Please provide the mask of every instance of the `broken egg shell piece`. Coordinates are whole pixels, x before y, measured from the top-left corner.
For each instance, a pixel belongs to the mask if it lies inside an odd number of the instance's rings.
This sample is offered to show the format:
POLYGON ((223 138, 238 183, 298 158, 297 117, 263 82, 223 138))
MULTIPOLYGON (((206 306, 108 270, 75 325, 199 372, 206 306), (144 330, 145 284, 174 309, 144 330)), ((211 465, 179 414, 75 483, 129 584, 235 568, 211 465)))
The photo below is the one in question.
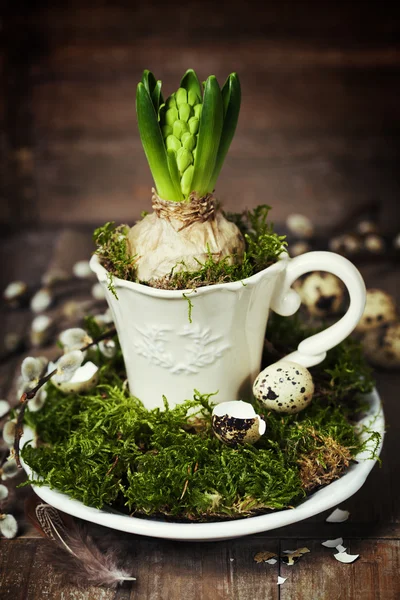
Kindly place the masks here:
POLYGON ((325 542, 321 542, 321 545, 328 548, 336 548, 341 545, 343 544, 343 538, 340 537, 340 538, 333 539, 324 541, 325 542))
POLYGON ((352 563, 359 558, 359 555, 351 555, 344 551, 345 552, 339 552, 334 554, 335 559, 342 563, 348 564, 352 563))
MULTIPOLYGON (((62 392, 67 394, 72 393, 83 393, 92 389, 97 385, 99 378, 99 369, 93 362, 89 361, 77 369, 71 379, 66 382, 56 382, 51 380, 53 385, 62 392)), ((49 365, 49 373, 57 367, 52 363, 51 363, 51 368, 49 365)))
POLYGON ((326 518, 326 522, 331 523, 341 523, 347 521, 350 515, 349 511, 337 508, 326 518))
POLYGON ((215 435, 220 441, 229 446, 235 447, 240 444, 255 444, 265 432, 266 425, 259 415, 256 414, 253 406, 249 403, 241 401, 230 401, 216 405, 213 410, 212 417, 212 428, 215 435))
POLYGON ((283 360, 269 366, 260 373, 254 382, 253 389, 254 396, 268 409, 284 413, 294 414, 306 408, 311 402, 314 391, 314 383, 310 372, 303 366, 293 362, 283 360))

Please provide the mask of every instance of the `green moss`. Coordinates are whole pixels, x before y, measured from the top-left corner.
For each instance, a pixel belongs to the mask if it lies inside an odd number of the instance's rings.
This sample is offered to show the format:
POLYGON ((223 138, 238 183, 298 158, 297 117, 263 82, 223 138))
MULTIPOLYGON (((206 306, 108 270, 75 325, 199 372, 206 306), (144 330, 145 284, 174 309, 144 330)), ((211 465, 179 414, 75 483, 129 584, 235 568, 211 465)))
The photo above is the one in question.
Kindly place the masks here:
MULTIPOLYGON (((192 289, 206 285, 243 280, 273 264, 286 246, 285 236, 281 236, 274 232, 273 224, 268 222, 270 206, 262 205, 251 211, 235 214, 228 214, 227 218, 237 224, 245 239, 245 251, 243 259, 231 255, 217 262, 210 252, 204 263, 198 262, 198 269, 193 271, 187 270, 184 262, 178 262, 176 266, 168 276, 147 283, 152 286, 163 289, 192 289)), ((112 284, 112 276, 133 281, 138 281, 135 274, 135 259, 129 256, 126 238, 129 230, 126 226, 114 227, 114 223, 108 223, 95 231, 94 238, 97 248, 97 253, 103 265, 110 273, 110 288, 115 295, 115 290, 112 284)))
MULTIPOLYGON (((100 382, 93 394, 65 396, 53 386, 48 385, 48 400, 40 412, 26 414, 26 422, 36 428, 42 443, 37 449, 27 445, 22 452, 23 459, 43 478, 43 483, 87 504, 99 508, 105 505, 139 515, 165 515, 171 518, 197 520, 240 517, 292 506, 316 488, 340 476, 347 467, 350 460, 363 446, 353 426, 353 420, 362 407, 362 401, 357 393, 371 386, 373 381, 363 365, 357 344, 346 341, 330 353, 326 364, 315 368, 313 374, 318 392, 310 406, 296 415, 285 415, 269 412, 256 404, 255 409, 265 417, 267 432, 255 446, 228 447, 218 442, 211 429, 212 396, 195 393, 194 398, 171 410, 165 398, 165 410, 147 410, 138 399, 129 396, 126 387, 121 352, 110 362, 92 349, 90 358, 100 364, 100 382), (360 381, 360 368, 366 378, 360 381)), ((281 333, 288 324, 279 318, 269 324, 269 339, 282 341, 281 333)), ((292 322, 292 336, 304 336, 304 326, 292 322)))
POLYGON ((107 269, 109 278, 108 286, 111 292, 117 297, 113 281, 113 276, 128 280, 134 280, 135 276, 135 258, 129 254, 127 237, 129 232, 129 227, 126 225, 115 226, 115 222, 107 222, 104 226, 97 228, 94 232, 93 239, 97 249, 96 253, 99 257, 103 266, 107 269))

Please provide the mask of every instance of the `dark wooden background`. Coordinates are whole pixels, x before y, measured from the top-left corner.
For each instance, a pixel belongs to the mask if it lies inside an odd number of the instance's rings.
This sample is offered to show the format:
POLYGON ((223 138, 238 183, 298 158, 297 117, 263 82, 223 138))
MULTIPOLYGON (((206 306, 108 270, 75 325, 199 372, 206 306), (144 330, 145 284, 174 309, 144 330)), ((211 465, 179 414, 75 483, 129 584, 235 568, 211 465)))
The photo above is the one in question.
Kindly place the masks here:
MULTIPOLYGON (((320 236, 350 227, 353 213, 370 215, 388 236, 400 231, 398 161, 400 125, 400 23, 395 4, 385 0, 228 2, 204 1, 136 2, 132 0, 11 1, 2 2, 0 65, 0 287, 12 280, 23 279, 35 290, 48 267, 61 267, 70 272, 75 260, 89 258, 91 226, 109 220, 132 222, 149 206, 151 179, 139 140, 135 117, 135 89, 143 68, 151 68, 171 93, 187 67, 194 67, 203 79, 213 72, 222 82, 230 71, 238 71, 242 82, 243 106, 238 131, 216 190, 228 209, 235 210, 266 202, 274 206, 273 219, 280 225, 293 210, 313 217, 320 236)), ((351 511, 350 521, 340 525, 325 524, 326 514, 286 528, 228 542, 185 544, 127 535, 129 561, 138 582, 124 586, 116 593, 92 587, 84 590, 61 585, 59 575, 43 559, 43 542, 22 520, 24 490, 13 491, 8 508, 19 520, 21 537, 0 543, 0 598, 16 600, 57 599, 245 600, 279 598, 298 600, 397 600, 400 596, 400 476, 398 455, 400 373, 382 372, 376 374, 388 424, 382 467, 374 469, 363 489, 341 507, 351 511), (278 551, 307 545, 311 551, 294 567, 259 565, 252 558, 260 550, 278 551), (341 565, 319 542, 341 535, 346 547, 361 558, 352 565, 341 565), (281 588, 276 585, 278 573, 289 578, 281 588)), ((400 299, 398 261, 386 257, 359 265, 368 287, 382 287, 400 299)), ((16 402, 15 390, 22 354, 0 362, 0 396, 16 402)), ((8 332, 28 333, 32 316, 30 310, 0 312, 1 339, 8 332)), ((59 293, 49 313, 61 328, 60 316, 65 300, 89 297, 90 283, 72 281, 70 288, 59 293)), ((54 345, 37 351, 54 357, 54 345)))
POLYGON ((139 140, 135 114, 135 89, 144 68, 151 68, 162 81, 167 94, 173 92, 186 68, 194 67, 203 79, 214 73, 222 83, 231 70, 239 73, 243 89, 243 105, 237 134, 216 190, 228 209, 237 209, 265 202, 274 206, 273 219, 279 223, 293 210, 311 215, 324 231, 340 223, 352 208, 377 204, 377 219, 388 232, 399 230, 399 177, 396 163, 399 146, 400 111, 399 107, 400 21, 391 1, 354 0, 235 2, 198 1, 72 0, 68 2, 6 1, 2 23, 0 131, 1 135, 1 197, 0 222, 5 226, 93 223, 112 219, 132 223, 143 209, 149 208, 151 177, 139 140))

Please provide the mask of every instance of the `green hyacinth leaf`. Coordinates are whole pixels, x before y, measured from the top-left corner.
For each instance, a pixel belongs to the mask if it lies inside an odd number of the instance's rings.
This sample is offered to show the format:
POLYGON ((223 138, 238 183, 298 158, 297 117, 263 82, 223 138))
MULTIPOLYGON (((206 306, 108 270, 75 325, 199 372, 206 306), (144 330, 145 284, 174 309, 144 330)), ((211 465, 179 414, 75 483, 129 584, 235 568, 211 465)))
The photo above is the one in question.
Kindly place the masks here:
POLYGON ((202 87, 200 82, 194 70, 192 69, 188 69, 183 77, 181 81, 181 88, 183 88, 187 91, 188 97, 187 101, 189 105, 193 106, 201 102, 202 94, 202 87))
POLYGON ((161 91, 162 82, 160 80, 156 81, 154 74, 148 70, 144 70, 142 77, 142 82, 151 98, 157 115, 160 107, 160 105, 164 102, 161 91))
POLYGON ((161 91, 162 82, 160 80, 156 82, 156 85, 151 94, 151 98, 155 109, 158 116, 160 107, 164 102, 163 97, 161 91))
POLYGON ((222 89, 222 96, 224 112, 224 119, 220 142, 214 168, 210 181, 210 188, 214 189, 217 180, 221 170, 227 153, 235 133, 240 110, 241 98, 241 91, 239 79, 236 73, 232 73, 227 79, 222 89))
POLYGON ((181 188, 180 176, 176 158, 176 152, 173 150, 167 150, 167 156, 168 166, 172 181, 175 182, 176 189, 175 190, 177 197, 179 197, 179 201, 183 200, 181 188))
POLYGON ((151 71, 147 69, 143 71, 142 80, 142 82, 146 89, 149 95, 151 96, 152 92, 156 85, 157 81, 155 77, 151 71))
MULTIPOLYGON (((194 165, 194 172, 191 191, 195 191, 201 197, 213 190, 212 183, 210 186, 210 179, 214 171, 218 152, 223 125, 223 104, 221 91, 215 76, 210 76, 207 80, 205 86, 203 102, 203 107, 199 123, 199 128, 196 157, 194 165)), ((190 127, 190 122, 194 117, 189 122, 190 127)))
POLYGON ((139 131, 142 143, 150 168, 158 194, 165 200, 178 201, 182 200, 182 195, 180 191, 179 174, 177 178, 171 177, 166 149, 159 124, 157 114, 149 93, 144 83, 140 82, 137 87, 136 103, 136 107, 139 131))

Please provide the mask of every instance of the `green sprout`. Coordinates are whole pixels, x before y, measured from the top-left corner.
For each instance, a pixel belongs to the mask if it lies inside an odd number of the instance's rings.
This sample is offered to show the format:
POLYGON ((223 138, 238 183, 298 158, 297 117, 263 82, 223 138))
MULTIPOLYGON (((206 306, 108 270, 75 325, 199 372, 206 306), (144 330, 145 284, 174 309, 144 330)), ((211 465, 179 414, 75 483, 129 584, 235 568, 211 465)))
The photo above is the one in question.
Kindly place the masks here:
POLYGON ((193 69, 189 69, 182 78, 179 89, 164 101, 161 91, 161 81, 157 81, 151 71, 145 70, 137 88, 136 107, 140 137, 159 196, 165 200, 174 201, 187 201, 191 193, 195 192, 200 198, 213 191, 235 132, 240 109, 241 93, 239 79, 236 73, 231 73, 221 89, 215 76, 209 76, 204 84, 204 89, 193 69))

